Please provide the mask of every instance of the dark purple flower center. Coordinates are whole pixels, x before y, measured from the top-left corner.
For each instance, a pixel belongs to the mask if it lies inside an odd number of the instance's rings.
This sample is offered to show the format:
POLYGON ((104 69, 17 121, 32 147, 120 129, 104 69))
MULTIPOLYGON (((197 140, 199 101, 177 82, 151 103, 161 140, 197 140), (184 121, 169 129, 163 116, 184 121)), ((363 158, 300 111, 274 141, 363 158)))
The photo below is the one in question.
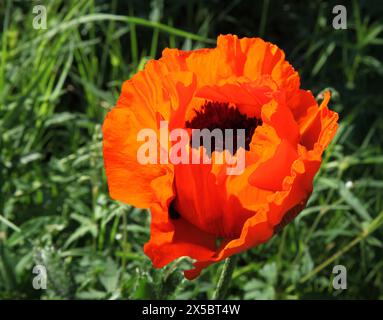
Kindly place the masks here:
MULTIPOLYGON (((215 137, 212 137, 211 152, 215 151, 217 146, 225 146, 224 142, 225 140, 225 129, 233 129, 233 134, 232 138, 233 146, 233 154, 237 151, 238 147, 237 142, 237 129, 245 129, 245 150, 249 150, 252 137, 256 127, 262 124, 262 120, 255 117, 249 117, 245 114, 243 114, 234 106, 230 106, 229 103, 216 102, 212 101, 205 101, 204 105, 202 106, 200 110, 195 110, 196 115, 191 120, 186 122, 186 128, 197 129, 201 130, 206 129, 212 131, 217 128, 222 130, 223 136, 223 141, 215 141, 215 137)), ((203 145, 203 140, 201 137, 197 147, 203 145)), ((219 147, 216 151, 222 151, 219 147)), ((193 141, 194 132, 192 138, 193 141)))

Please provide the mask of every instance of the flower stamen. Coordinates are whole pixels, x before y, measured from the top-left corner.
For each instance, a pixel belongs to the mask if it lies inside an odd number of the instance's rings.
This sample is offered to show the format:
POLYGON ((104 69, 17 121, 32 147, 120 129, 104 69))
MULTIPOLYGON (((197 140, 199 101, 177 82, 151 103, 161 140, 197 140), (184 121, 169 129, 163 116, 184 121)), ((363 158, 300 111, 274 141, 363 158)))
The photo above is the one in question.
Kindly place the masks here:
MULTIPOLYGON (((205 101, 200 110, 195 110, 196 116, 189 121, 186 121, 186 128, 197 129, 204 130, 202 129, 207 129, 211 131, 218 128, 224 133, 226 129, 233 129, 233 154, 238 150, 237 141, 237 136, 236 129, 245 129, 245 150, 250 150, 250 145, 253 134, 257 126, 262 125, 262 120, 255 117, 249 117, 245 114, 241 113, 238 108, 227 103, 212 101, 205 101)), ((224 146, 223 140, 222 143, 217 144, 217 143, 212 144, 212 153, 218 144, 224 146)), ((201 138, 199 146, 203 145, 201 138)), ((222 136, 225 142, 225 135, 222 136)), ((216 150, 220 152, 224 150, 216 150)))

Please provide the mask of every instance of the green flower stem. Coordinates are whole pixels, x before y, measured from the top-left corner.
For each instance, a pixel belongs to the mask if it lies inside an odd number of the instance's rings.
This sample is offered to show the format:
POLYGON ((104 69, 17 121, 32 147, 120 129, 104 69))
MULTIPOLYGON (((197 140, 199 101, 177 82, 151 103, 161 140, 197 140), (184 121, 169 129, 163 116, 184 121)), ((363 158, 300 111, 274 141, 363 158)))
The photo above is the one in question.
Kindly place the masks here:
POLYGON ((230 283, 237 259, 237 256, 232 256, 228 258, 225 261, 219 280, 215 291, 213 297, 214 300, 218 300, 225 299, 230 283))

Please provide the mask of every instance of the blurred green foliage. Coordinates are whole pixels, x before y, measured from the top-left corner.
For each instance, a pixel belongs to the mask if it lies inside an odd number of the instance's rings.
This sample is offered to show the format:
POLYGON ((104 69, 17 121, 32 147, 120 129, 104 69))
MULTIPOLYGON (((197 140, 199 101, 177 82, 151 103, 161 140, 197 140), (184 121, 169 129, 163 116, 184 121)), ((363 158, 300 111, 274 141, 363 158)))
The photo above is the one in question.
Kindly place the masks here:
POLYGON ((331 107, 340 113, 340 127, 335 140, 327 151, 308 206, 283 232, 267 243, 240 255, 228 298, 241 299, 354 298, 383 298, 383 119, 382 115, 383 89, 383 7, 380 1, 346 1, 348 30, 333 30, 332 25, 334 1, 294 1, 274 0, 252 1, 185 1, 101 1, 91 0, 13 1, 0 1, 0 188, 0 298, 66 299, 71 298, 123 299, 204 299, 212 296, 222 263, 209 267, 195 282, 183 279, 181 270, 189 267, 191 262, 181 259, 161 270, 154 269, 141 249, 149 236, 149 214, 111 200, 108 195, 101 150, 101 125, 106 112, 115 104, 123 81, 129 78, 151 58, 158 58, 165 47, 188 49, 213 46, 216 35, 228 33, 251 37, 260 36, 284 49, 288 59, 300 73, 303 87, 319 95, 324 88, 331 88, 333 95, 331 107), (348 289, 337 291, 332 288, 332 267, 337 264, 346 265, 348 272, 348 289), (45 264, 48 274, 48 290, 32 289, 32 269, 35 264, 45 264), (47 30, 36 30, 32 27, 33 5, 42 4, 47 8, 47 30))

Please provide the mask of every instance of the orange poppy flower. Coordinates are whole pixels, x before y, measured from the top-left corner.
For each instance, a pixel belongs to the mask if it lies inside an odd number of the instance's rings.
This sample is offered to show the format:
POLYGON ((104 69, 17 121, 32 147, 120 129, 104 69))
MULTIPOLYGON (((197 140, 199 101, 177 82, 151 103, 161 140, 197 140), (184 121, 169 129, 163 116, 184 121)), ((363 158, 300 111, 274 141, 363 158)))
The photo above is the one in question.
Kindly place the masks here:
MULTIPOLYGON (((164 49, 161 59, 149 61, 143 70, 124 83, 117 105, 108 113, 103 126, 103 149, 106 172, 111 198, 142 208, 151 208, 151 235, 143 250, 157 267, 161 267, 182 256, 188 256, 195 260, 194 269, 185 271, 185 276, 189 279, 196 278, 204 267, 258 245, 268 240, 303 209, 312 191, 312 181, 321 164, 321 156, 336 132, 338 115, 327 107, 330 97, 328 92, 319 106, 310 91, 300 89, 300 76, 285 59, 284 52, 276 46, 259 38, 240 38, 232 35, 218 36, 216 48, 185 51, 174 49, 164 49), (222 128, 245 129, 245 168, 241 174, 227 175, 228 163, 174 164, 167 162, 140 164, 136 156, 143 142, 136 138, 142 128, 149 128, 161 135, 160 121, 168 121, 168 131, 177 128, 222 128)), ((172 142, 158 139, 159 153, 163 152, 172 142)), ((214 158, 223 150, 213 150, 210 156, 214 158)))

